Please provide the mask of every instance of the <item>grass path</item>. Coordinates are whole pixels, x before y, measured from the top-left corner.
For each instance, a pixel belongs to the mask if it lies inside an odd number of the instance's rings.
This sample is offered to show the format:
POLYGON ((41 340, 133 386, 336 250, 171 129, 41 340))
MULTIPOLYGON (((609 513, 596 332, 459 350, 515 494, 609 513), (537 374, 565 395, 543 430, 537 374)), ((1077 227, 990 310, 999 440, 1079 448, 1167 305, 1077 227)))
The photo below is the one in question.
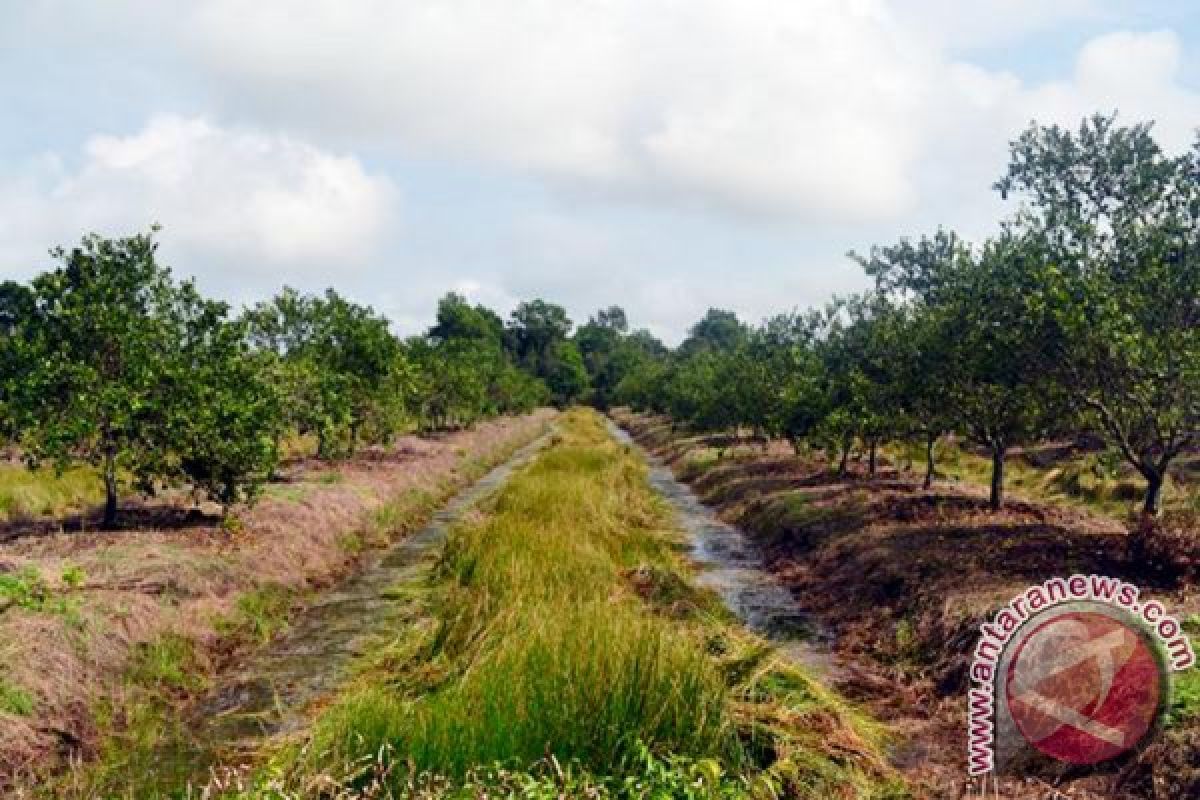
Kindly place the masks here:
POLYGON ((668 509, 647 483, 645 465, 631 450, 614 442, 595 412, 576 411, 562 417, 556 439, 536 461, 517 475, 471 520, 455 528, 430 586, 398 588, 397 596, 423 605, 424 613, 385 639, 361 662, 359 678, 318 718, 305 742, 282 749, 243 798, 357 797, 739 797, 860 798, 908 796, 882 757, 882 731, 734 621, 713 594, 693 586, 668 509))

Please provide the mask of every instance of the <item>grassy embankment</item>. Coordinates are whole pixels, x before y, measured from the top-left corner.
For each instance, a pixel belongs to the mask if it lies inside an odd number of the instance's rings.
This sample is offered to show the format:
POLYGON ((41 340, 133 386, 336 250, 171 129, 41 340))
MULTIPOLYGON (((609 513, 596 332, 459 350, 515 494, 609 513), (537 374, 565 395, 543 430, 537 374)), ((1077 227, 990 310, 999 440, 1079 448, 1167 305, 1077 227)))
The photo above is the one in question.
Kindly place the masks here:
POLYGON ((363 663, 359 679, 317 720, 305 745, 283 751, 258 789, 242 796, 260 798, 313 797, 336 786, 350 790, 340 797, 716 797, 904 797, 906 792, 884 764, 881 730, 728 616, 715 595, 692 586, 667 509, 649 488, 641 460, 610 438, 595 412, 576 411, 561 420, 558 440, 485 505, 481 516, 456 528, 429 586, 397 588, 397 597, 420 604, 424 616, 386 641, 363 663))
MULTIPOLYGON (((363 554, 422 524, 445 498, 544 430, 545 414, 522 419, 499 420, 436 440, 401 439, 394 451, 329 467, 314 463, 296 464, 286 483, 271 484, 257 506, 237 510, 233 526, 200 521, 177 528, 155 529, 152 517, 138 529, 101 533, 34 533, 0 545, 0 791, 19 796, 138 798, 156 796, 134 789, 133 775, 160 776, 167 786, 190 765, 155 762, 171 739, 188 735, 179 712, 209 687, 214 674, 275 635, 304 601, 351 570, 363 554), (64 754, 76 763, 67 775, 57 777, 64 754)), ((35 485, 54 485, 52 475, 32 475, 35 485)))
MULTIPOLYGON (((840 652, 875 675, 871 682, 844 688, 883 716, 896 718, 922 746, 923 754, 913 759, 931 795, 947 788, 962 775, 962 716, 967 659, 977 640, 979 624, 1024 587, 1054 575, 1095 572, 1144 583, 1148 565, 1131 550, 1126 525, 1110 516, 1112 493, 1060 495, 1055 478, 1075 469, 1069 461, 1041 467, 1019 458, 1012 501, 1003 512, 990 512, 974 480, 983 474, 970 453, 951 451, 942 472, 963 477, 961 481, 940 480, 930 492, 920 489, 920 476, 884 468, 874 480, 865 475, 865 465, 855 464, 848 476, 838 476, 829 461, 812 452, 792 455, 789 448, 730 447, 725 438, 673 431, 665 418, 621 413, 619 420, 662 458, 726 519, 749 531, 767 551, 770 564, 835 632, 840 652)), ((1131 782, 1158 783, 1167 794, 1200 779, 1194 766, 1181 766, 1200 740, 1200 669, 1177 676, 1165 735, 1156 744, 1155 754, 1128 768, 1142 770, 1131 782)), ((1146 582, 1145 587, 1188 621, 1194 640, 1200 633, 1194 584, 1175 587, 1146 582)), ((1196 487, 1181 481, 1170 513, 1188 519, 1187 499, 1196 487)))

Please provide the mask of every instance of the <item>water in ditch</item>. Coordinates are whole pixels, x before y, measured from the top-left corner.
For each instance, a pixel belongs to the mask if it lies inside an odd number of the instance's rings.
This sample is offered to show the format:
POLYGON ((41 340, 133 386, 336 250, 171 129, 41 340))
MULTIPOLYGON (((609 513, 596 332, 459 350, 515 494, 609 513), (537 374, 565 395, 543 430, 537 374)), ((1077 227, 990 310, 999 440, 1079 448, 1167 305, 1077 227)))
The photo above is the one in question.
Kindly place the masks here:
POLYGON ((829 637, 799 606, 792 594, 769 570, 754 544, 740 529, 723 521, 697 497, 690 487, 676 479, 669 467, 643 448, 623 429, 609 419, 609 430, 618 441, 636 449, 648 463, 650 484, 672 506, 678 524, 687 536, 692 560, 700 567, 697 582, 716 591, 726 605, 747 627, 768 639, 789 659, 814 669, 826 677, 836 677, 838 670, 832 655, 829 637))
POLYGON ((397 586, 416 590, 426 585, 428 574, 441 551, 449 530, 476 504, 499 488, 516 468, 529 462, 548 441, 548 434, 518 450, 511 458, 453 497, 420 530, 398 541, 352 578, 328 592, 298 615, 285 634, 229 673, 222 675, 213 689, 191 710, 177 735, 170 737, 145 770, 154 790, 178 790, 189 783, 204 783, 206 771, 216 763, 238 762, 239 756, 254 751, 268 737, 300 728, 307 720, 306 711, 314 701, 332 694, 347 677, 352 660, 367 649, 378 634, 404 621, 412 606, 396 600, 397 586))

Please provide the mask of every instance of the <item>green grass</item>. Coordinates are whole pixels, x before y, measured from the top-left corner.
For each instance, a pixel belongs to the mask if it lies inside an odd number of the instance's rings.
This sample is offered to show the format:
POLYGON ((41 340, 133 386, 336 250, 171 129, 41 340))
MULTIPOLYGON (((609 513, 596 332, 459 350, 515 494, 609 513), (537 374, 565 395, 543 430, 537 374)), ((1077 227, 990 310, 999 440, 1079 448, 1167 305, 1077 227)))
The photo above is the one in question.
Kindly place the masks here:
POLYGON ((297 503, 303 500, 307 493, 305 488, 301 485, 282 483, 268 484, 263 491, 263 496, 285 502, 293 503, 297 503))
MULTIPOLYGON (((1193 721, 1200 716, 1200 670, 1193 668, 1174 676, 1174 684, 1172 688, 1171 704, 1167 716, 1167 724, 1172 725, 1193 721)), ((1194 642, 1194 646, 1200 646, 1200 642, 1194 642)))
MULTIPOLYGON (((13 606, 35 612, 55 614, 63 616, 74 624, 80 623, 78 602, 73 598, 64 595, 48 583, 37 568, 32 566, 25 566, 14 572, 0 574, 0 611, 13 606)), ((69 587, 83 582, 84 576, 82 570, 76 567, 69 567, 63 572, 62 581, 69 587)))
POLYGON ((278 584, 268 584, 244 593, 237 598, 233 612, 216 618, 214 622, 214 629, 223 636, 232 639, 250 640, 264 644, 286 629, 288 625, 288 616, 296 593, 286 587, 278 584))
POLYGON ((140 645, 127 671, 127 679, 138 686, 168 690, 194 691, 206 685, 206 671, 199 662, 195 641, 177 634, 168 633, 150 642, 140 645))
POLYGON ((89 467, 74 467, 60 474, 48 467, 31 470, 19 465, 0 465, 0 519, 49 515, 60 515, 73 511, 81 511, 101 502, 103 498, 103 484, 97 472, 89 467))
MULTIPOLYGON (((1200 669, 1192 668, 1173 676, 1174 681, 1172 686, 1171 703, 1167 713, 1167 725, 1174 726, 1200 718, 1200 669)), ((1191 637, 1194 649, 1200 650, 1200 614, 1192 614, 1183 620, 1183 628, 1191 637)))
POLYGON ((440 787, 436 796, 473 796, 471 786, 487 785, 500 797, 559 797, 567 785, 576 793, 618 797, 904 797, 882 757, 883 731, 761 641, 732 624, 713 596, 686 580, 667 512, 646 483, 644 464, 610 440, 594 413, 574 412, 565 418, 556 444, 509 482, 488 506, 486 516, 456 528, 435 572, 423 622, 407 626, 362 663, 360 679, 317 719, 307 747, 282 753, 255 797, 300 797, 314 781, 331 780, 370 797, 363 788, 379 777, 397 793, 410 792, 409 782, 440 787))
POLYGON ((352 743, 340 757, 354 760, 388 742, 404 752, 418 770, 460 776, 476 765, 502 761, 532 762, 544 756, 549 742, 560 759, 576 759, 601 772, 618 770, 634 753, 638 741, 652 743, 676 753, 736 755, 735 738, 724 712, 724 685, 712 665, 685 636, 645 613, 634 597, 613 597, 624 570, 659 548, 647 537, 629 537, 625 520, 640 500, 643 515, 654 513, 644 498, 630 497, 629 484, 641 476, 630 470, 611 470, 612 455, 585 444, 550 451, 499 497, 496 512, 479 524, 458 528, 439 571, 453 586, 440 613, 440 624, 428 643, 426 656, 458 664, 463 676, 411 705, 401 693, 373 686, 353 695, 323 720, 317 741, 335 748, 352 743))
POLYGON ((27 717, 32 715, 35 709, 35 703, 31 694, 24 689, 11 683, 6 679, 0 676, 0 713, 5 713, 17 716, 27 717))

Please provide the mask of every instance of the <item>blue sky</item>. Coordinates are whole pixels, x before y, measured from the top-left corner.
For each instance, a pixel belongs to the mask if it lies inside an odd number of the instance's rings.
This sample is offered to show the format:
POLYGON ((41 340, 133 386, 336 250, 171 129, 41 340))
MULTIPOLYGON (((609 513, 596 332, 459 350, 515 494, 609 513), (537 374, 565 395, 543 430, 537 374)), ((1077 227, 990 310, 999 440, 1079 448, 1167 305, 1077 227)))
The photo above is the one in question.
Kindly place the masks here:
POLYGON ((505 313, 519 300, 539 295, 564 304, 578 322, 604 304, 624 304, 632 320, 674 343, 709 306, 731 308, 750 321, 865 287, 864 279, 844 254, 945 225, 982 238, 1007 209, 988 188, 1004 167, 1006 142, 1032 119, 1071 124, 1087 113, 1119 109, 1126 120, 1154 119, 1167 148, 1187 147, 1200 123, 1200 11, 1187 2, 871 0, 669 0, 312 2, 205 0, 195 2, 0 0, 0 278, 24 278, 50 265, 45 251, 93 229, 119 235, 161 222, 164 260, 216 296, 247 304, 287 284, 314 290, 332 285, 388 314, 401 334, 427 326, 438 295, 456 289, 505 313))

